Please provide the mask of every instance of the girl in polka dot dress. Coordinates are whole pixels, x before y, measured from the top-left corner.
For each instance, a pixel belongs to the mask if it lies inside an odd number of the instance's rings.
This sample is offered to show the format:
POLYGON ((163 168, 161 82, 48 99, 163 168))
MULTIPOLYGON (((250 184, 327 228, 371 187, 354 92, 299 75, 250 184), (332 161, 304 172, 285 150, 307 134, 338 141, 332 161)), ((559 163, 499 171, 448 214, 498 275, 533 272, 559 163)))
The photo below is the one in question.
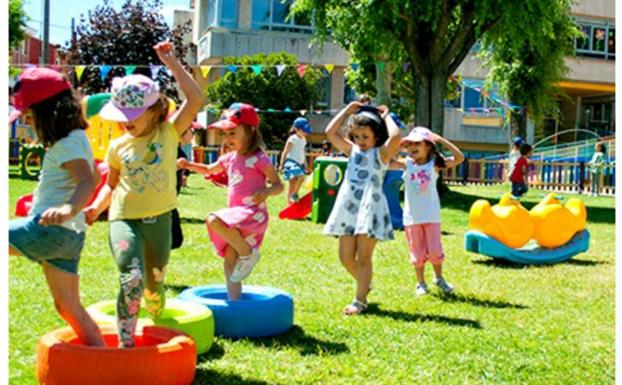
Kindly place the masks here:
POLYGON ((253 106, 241 103, 234 103, 227 112, 224 119, 213 124, 209 127, 222 129, 223 141, 231 151, 223 155, 214 163, 208 165, 190 162, 184 159, 178 159, 178 167, 205 174, 214 174, 225 171, 228 177, 228 207, 209 214, 207 221, 208 232, 218 255, 224 258, 224 268, 229 300, 236 300, 240 298, 242 288, 240 282, 249 275, 260 257, 259 248, 262 243, 268 224, 267 197, 280 194, 283 190, 283 186, 277 173, 268 156, 260 149, 261 135, 258 128, 260 120, 253 106), (266 179, 270 185, 266 187, 266 179))
POLYGON ((349 161, 344 181, 341 186, 333 209, 324 229, 324 234, 339 237, 339 258, 348 272, 357 282, 356 296, 352 303, 344 308, 344 314, 351 315, 361 313, 367 309, 367 298, 372 277, 372 256, 376 241, 393 240, 393 234, 387 201, 382 190, 384 176, 393 155, 397 153, 400 145, 400 133, 399 129, 389 114, 388 108, 365 106, 358 102, 352 102, 337 115, 329 124, 326 130, 327 137, 335 147, 349 157, 349 161), (349 120, 347 138, 340 135, 339 130, 348 116, 349 120))

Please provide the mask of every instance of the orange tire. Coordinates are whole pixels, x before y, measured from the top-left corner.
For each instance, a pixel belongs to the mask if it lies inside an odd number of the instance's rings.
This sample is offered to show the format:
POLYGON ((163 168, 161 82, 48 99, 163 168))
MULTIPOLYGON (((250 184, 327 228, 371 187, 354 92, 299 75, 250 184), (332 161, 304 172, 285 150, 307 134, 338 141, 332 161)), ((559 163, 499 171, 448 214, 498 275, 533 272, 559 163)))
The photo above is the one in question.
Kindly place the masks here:
POLYGON ((139 384, 160 385, 187 385, 193 383, 196 367, 196 349, 194 341, 184 333, 171 329, 154 326, 145 327, 135 335, 136 348, 118 349, 117 329, 113 326, 99 326, 107 346, 103 348, 86 346, 82 345, 73 330, 69 327, 56 330, 43 336, 37 345, 36 360, 36 372, 39 382, 44 385, 135 385, 139 384))

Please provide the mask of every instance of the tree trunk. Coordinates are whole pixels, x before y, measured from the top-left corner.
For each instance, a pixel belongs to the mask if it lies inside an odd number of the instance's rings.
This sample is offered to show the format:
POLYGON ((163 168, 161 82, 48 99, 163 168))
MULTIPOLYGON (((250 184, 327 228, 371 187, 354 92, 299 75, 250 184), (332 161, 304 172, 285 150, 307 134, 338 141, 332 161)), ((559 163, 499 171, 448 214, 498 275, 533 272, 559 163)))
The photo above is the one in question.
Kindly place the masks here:
POLYGON ((376 104, 381 105, 385 105, 389 106, 391 101, 391 95, 392 73, 388 63, 380 62, 376 62, 376 104))
POLYGON ((448 76, 437 73, 431 73, 424 76, 415 76, 415 125, 427 127, 439 135, 443 135, 444 121, 444 101, 445 91, 448 80, 448 76))
POLYGON ((434 74, 431 80, 431 123, 429 128, 434 132, 442 136, 444 131, 444 101, 448 78, 445 74, 434 74))

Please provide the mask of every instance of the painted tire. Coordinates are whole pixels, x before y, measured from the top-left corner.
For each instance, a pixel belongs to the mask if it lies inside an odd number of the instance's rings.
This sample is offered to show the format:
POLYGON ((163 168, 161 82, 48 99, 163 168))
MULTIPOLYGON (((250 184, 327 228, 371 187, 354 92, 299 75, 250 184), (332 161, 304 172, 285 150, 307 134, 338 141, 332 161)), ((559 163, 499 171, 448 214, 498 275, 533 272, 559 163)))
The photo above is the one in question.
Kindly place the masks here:
POLYGON ((286 332, 293 326, 294 304, 291 295, 279 289, 261 286, 243 286, 243 291, 240 301, 227 301, 227 291, 225 285, 211 285, 187 289, 180 294, 178 298, 186 301, 198 303, 208 307, 214 315, 216 329, 215 334, 220 336, 236 338, 249 337, 268 337, 286 332))
MULTIPOLYGON (((165 308, 160 318, 153 320, 149 318, 147 313, 143 307, 140 311, 137 329, 154 325, 167 327, 184 332, 195 340, 197 354, 201 354, 209 350, 213 343, 214 329, 214 318, 211 311, 203 306, 196 304, 174 299, 167 299, 165 308)), ((88 307, 87 310, 96 323, 103 325, 116 325, 116 301, 112 300, 99 302, 88 307)))
POLYGON ((100 328, 107 347, 98 347, 84 346, 70 327, 55 330, 43 336, 37 345, 36 360, 36 372, 39 383, 46 385, 134 385, 139 384, 162 385, 187 385, 193 383, 196 367, 196 348, 193 340, 184 333, 171 329, 159 327, 145 327, 136 336, 136 348, 118 349, 117 329, 113 326, 103 324, 100 328))

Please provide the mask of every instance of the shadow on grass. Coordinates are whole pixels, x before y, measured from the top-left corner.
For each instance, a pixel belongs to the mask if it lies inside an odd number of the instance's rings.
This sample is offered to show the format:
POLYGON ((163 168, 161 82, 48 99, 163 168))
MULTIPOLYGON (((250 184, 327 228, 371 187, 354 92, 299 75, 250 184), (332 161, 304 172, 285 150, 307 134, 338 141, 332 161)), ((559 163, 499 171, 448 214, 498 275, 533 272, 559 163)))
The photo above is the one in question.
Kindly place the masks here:
POLYGON ((605 264, 609 264, 609 262, 603 261, 572 259, 553 264, 527 265, 520 264, 509 261, 502 259, 487 259, 485 260, 472 260, 471 262, 475 264, 488 266, 505 269, 516 269, 539 268, 549 268, 557 264, 566 264, 582 266, 595 266, 605 264))
POLYGON ((269 348, 291 347, 298 349, 302 356, 313 355, 335 355, 349 352, 348 346, 344 343, 321 340, 306 334, 304 330, 299 325, 294 325, 288 332, 280 335, 268 338, 262 338, 248 339, 248 342, 258 346, 269 348))
POLYGON ((213 343, 209 350, 201 355, 197 356, 197 364, 201 364, 207 362, 219 359, 223 357, 225 352, 222 346, 220 346, 217 342, 213 342, 213 343))
POLYGON ((187 289, 191 287, 191 286, 186 285, 170 284, 165 284, 164 286, 165 290, 167 289, 172 291, 177 294, 178 294, 187 289))
POLYGON ((194 385, 271 385, 276 383, 272 381, 270 383, 260 380, 250 379, 246 379, 236 374, 222 373, 216 370, 207 368, 197 367, 195 377, 192 383, 194 385))
POLYGON ((468 327, 478 329, 482 329, 482 328, 479 322, 475 320, 464 319, 460 318, 454 318, 436 315, 432 315, 413 313, 407 313, 402 311, 388 310, 381 309, 377 304, 371 303, 364 314, 392 318, 396 320, 410 322, 437 322, 444 323, 451 326, 457 326, 468 327))
MULTIPOLYGON (((467 194, 452 190, 451 190, 442 198, 441 203, 442 207, 456 209, 464 211, 468 213, 473 203, 481 198, 489 201, 493 205, 497 203, 500 196, 496 198, 492 198, 485 196, 467 194)), ((615 208, 595 207, 587 206, 587 216, 589 222, 615 224, 615 208)), ((521 204, 528 210, 529 210, 538 203, 537 202, 523 201, 521 199, 521 204)), ((568 195, 568 197, 572 197, 574 195, 568 195)))
POLYGON ((460 294, 453 293, 447 294, 439 294, 435 293, 431 294, 445 302, 460 303, 465 303, 478 306, 493 308, 507 308, 524 309, 528 309, 529 307, 519 304, 515 304, 507 302, 490 300, 482 300, 472 296, 468 296, 460 294))
POLYGON ((192 224, 205 224, 206 220, 206 219, 197 218, 193 218, 181 217, 180 220, 181 223, 192 224))

